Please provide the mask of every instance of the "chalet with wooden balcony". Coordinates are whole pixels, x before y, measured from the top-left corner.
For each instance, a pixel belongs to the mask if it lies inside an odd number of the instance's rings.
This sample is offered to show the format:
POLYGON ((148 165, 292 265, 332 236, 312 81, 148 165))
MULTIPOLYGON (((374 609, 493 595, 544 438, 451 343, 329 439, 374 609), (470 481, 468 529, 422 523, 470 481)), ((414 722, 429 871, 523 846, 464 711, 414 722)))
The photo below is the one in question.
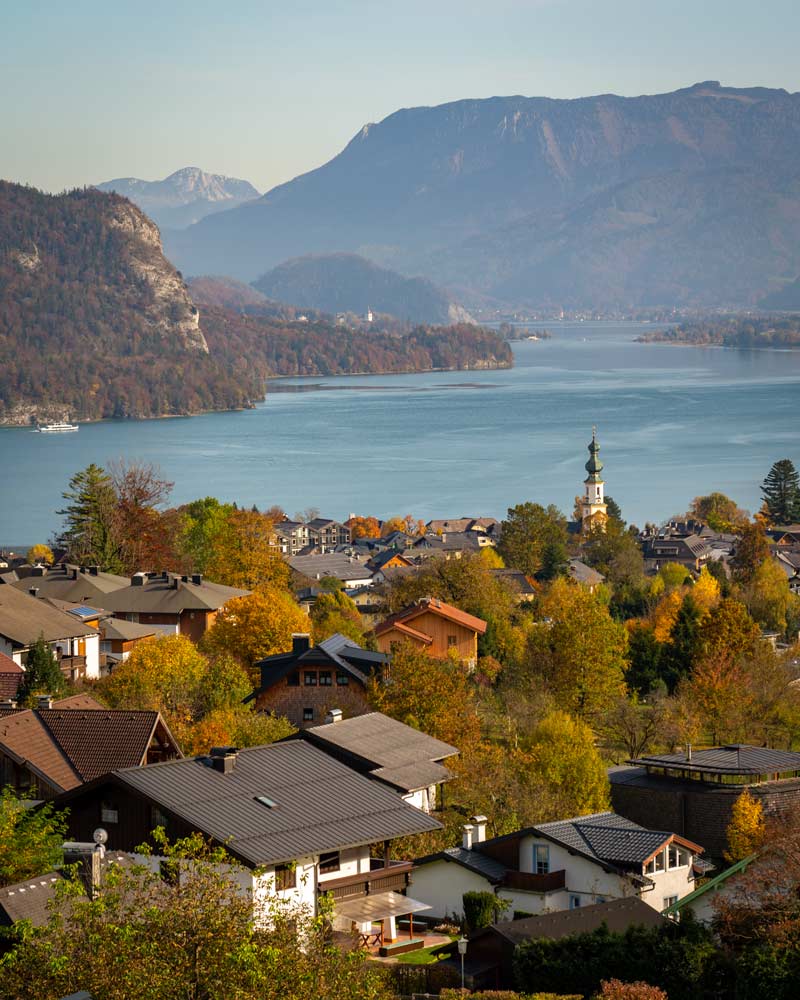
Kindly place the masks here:
POLYGON ((619 898, 639 897, 659 912, 695 889, 695 879, 711 867, 700 858, 703 848, 671 832, 646 829, 610 811, 526 828, 497 838, 485 839, 486 817, 478 816, 464 828, 463 845, 415 860, 415 897, 431 906, 431 917, 460 916, 463 910, 462 897, 466 891, 494 892, 510 909, 532 914, 571 909, 619 898))
POLYGON ((330 892, 334 902, 333 929, 358 932, 370 944, 394 939, 396 917, 427 909, 427 905, 406 896, 412 865, 390 861, 390 844, 393 839, 441 828, 437 821, 408 803, 392 789, 361 774, 306 741, 290 740, 248 749, 216 748, 207 756, 172 761, 144 768, 118 769, 56 800, 56 805, 69 807, 68 828, 70 837, 85 842, 99 825, 107 829, 109 849, 127 851, 149 840, 153 828, 163 827, 171 840, 196 832, 228 851, 251 875, 246 888, 252 890, 254 903, 272 893, 317 912, 320 897, 330 892))
POLYGON ((55 701, 42 695, 36 709, 19 709, 10 704, 0 706, 0 787, 9 786, 18 793, 49 801, 67 790, 75 789, 118 767, 135 767, 181 757, 181 752, 167 725, 156 711, 108 710, 86 694, 55 701))

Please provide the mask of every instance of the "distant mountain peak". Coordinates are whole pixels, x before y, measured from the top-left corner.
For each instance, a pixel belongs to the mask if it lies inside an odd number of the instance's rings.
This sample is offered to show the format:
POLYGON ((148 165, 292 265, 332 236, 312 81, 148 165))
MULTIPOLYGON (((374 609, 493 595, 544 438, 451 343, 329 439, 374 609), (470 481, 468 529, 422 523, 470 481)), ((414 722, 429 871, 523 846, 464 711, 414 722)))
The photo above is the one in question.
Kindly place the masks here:
POLYGON ((166 228, 182 228, 218 211, 234 207, 260 196, 260 192, 247 181, 219 174, 208 173, 195 166, 186 166, 175 171, 162 180, 148 181, 133 177, 119 178, 96 185, 102 191, 112 191, 127 197, 160 225, 166 228))

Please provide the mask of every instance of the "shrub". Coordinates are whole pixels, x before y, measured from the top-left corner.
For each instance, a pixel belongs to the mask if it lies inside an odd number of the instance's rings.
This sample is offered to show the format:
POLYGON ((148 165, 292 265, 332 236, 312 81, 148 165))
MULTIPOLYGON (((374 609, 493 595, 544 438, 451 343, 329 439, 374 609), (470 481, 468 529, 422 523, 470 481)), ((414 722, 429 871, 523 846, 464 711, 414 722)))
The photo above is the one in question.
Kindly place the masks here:
POLYGON ((469 891, 462 895, 466 928, 469 931, 474 931, 488 926, 494 922, 502 904, 493 893, 469 891))

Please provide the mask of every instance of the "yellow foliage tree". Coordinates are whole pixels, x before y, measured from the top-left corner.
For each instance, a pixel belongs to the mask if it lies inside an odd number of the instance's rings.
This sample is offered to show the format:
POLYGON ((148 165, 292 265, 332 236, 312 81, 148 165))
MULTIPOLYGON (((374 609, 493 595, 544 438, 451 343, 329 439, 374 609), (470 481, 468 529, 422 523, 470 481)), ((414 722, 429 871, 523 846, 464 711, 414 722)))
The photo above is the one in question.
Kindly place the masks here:
POLYGON ((660 599, 653 612, 653 632, 657 641, 664 643, 669 641, 673 627, 675 623, 683 601, 683 594, 679 589, 667 593, 660 599))
POLYGON ((28 551, 27 556, 27 560, 31 565, 42 564, 52 565, 54 559, 53 552, 49 546, 45 544, 40 543, 31 547, 28 551))
POLYGON ((703 613, 707 613, 714 609, 720 603, 720 585, 716 578, 712 576, 707 567, 704 566, 697 581, 691 591, 692 596, 697 606, 703 613))
POLYGON ((186 756, 208 753, 213 746, 235 746, 240 748, 268 744, 292 734, 296 730, 286 718, 269 713, 258 713, 243 705, 216 708, 183 734, 181 745, 186 756))
POLYGON ((501 569, 505 568, 505 563, 503 559, 493 546, 484 546, 479 551, 479 558, 491 569, 501 569))
POLYGON ((575 816, 604 811, 609 808, 609 785, 606 767, 596 747, 593 733, 585 723, 561 711, 555 711, 545 716, 533 732, 530 750, 538 776, 545 781, 551 796, 557 801, 558 815, 575 816))
POLYGON ((754 799, 747 787, 736 800, 733 806, 731 820, 727 830, 728 847, 724 854, 726 860, 733 864, 755 853, 763 843, 765 835, 765 826, 762 806, 760 800, 754 799))
POLYGON ((268 587, 284 587, 288 584, 289 569, 276 545, 272 521, 265 515, 255 511, 234 510, 227 517, 223 525, 214 537, 206 562, 206 573, 213 581, 229 586, 252 590, 268 587))
POLYGON ((275 587, 266 586, 248 596, 230 600, 220 611, 213 626, 206 634, 203 640, 203 647, 211 652, 228 652, 247 668, 251 668, 258 660, 270 655, 291 649, 293 633, 311 633, 311 622, 307 614, 301 609, 287 592, 275 587))

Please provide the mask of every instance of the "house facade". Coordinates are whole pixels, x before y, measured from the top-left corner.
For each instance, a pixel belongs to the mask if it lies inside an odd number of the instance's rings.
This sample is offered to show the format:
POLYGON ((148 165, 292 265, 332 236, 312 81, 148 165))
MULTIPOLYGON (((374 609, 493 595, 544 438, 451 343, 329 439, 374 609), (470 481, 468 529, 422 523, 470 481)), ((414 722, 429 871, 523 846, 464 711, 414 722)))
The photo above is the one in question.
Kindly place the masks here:
POLYGON ((435 598, 427 597, 389 617, 377 625, 374 631, 378 648, 385 653, 390 652, 393 644, 401 642, 409 642, 436 658, 445 658, 454 654, 465 664, 475 666, 478 654, 478 637, 486 633, 487 623, 480 619, 435 598))
POLYGON ((255 907, 272 894, 303 906, 316 915, 322 895, 333 898, 333 929, 371 934, 374 922, 381 922, 380 939, 389 941, 396 937, 396 918, 426 907, 405 894, 411 880, 411 863, 390 861, 390 843, 394 838, 439 829, 441 824, 406 802, 391 789, 360 774, 305 741, 293 740, 241 750, 220 747, 203 757, 174 761, 144 768, 117 770, 58 798, 55 805, 69 807, 68 832, 77 841, 87 841, 99 825, 107 831, 110 850, 132 850, 149 840, 152 830, 162 826, 171 840, 197 832, 225 849, 245 868, 237 880, 253 894, 255 907), (380 844, 380 857, 373 856, 370 846, 380 844))
POLYGON ((254 701, 256 710, 275 712, 286 717, 299 729, 322 723, 332 709, 342 709, 347 716, 364 714, 370 710, 367 694, 367 684, 371 676, 381 676, 389 661, 387 655, 363 649, 346 637, 338 633, 313 648, 308 634, 294 635, 291 651, 267 657, 255 664, 260 673, 260 683, 246 701, 254 701))
POLYGON ((431 917, 461 916, 464 891, 493 892, 513 910, 534 914, 572 909, 620 898, 638 897, 658 911, 695 889, 695 879, 709 868, 700 858, 703 848, 675 834, 642 827, 610 812, 530 827, 511 834, 485 840, 486 818, 476 816, 465 828, 463 845, 418 859, 415 863, 415 896, 431 906, 431 917))

